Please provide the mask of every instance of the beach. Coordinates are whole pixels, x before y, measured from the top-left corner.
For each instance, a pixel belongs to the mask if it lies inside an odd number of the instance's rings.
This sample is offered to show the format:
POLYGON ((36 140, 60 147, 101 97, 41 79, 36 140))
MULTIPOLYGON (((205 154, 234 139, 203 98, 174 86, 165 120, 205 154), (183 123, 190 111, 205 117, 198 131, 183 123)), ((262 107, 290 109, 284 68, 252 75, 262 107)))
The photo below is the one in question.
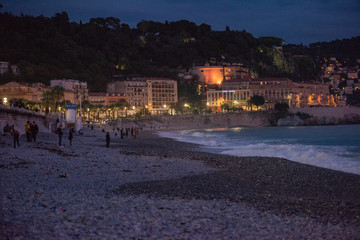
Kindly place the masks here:
POLYGON ((122 139, 111 134, 110 148, 105 147, 105 133, 100 131, 93 132, 85 126, 83 135, 73 137, 73 146, 70 146, 65 132, 62 147, 57 146, 58 139, 56 134, 39 133, 37 143, 25 142, 25 135, 20 138, 20 148, 13 149, 11 136, 0 136, 1 215, 0 234, 1 239, 284 239, 360 239, 360 175, 347 173, 296 163, 285 159, 265 157, 237 157, 204 152, 195 144, 177 142, 171 139, 159 137, 156 131, 140 131, 136 139, 130 136, 122 139))

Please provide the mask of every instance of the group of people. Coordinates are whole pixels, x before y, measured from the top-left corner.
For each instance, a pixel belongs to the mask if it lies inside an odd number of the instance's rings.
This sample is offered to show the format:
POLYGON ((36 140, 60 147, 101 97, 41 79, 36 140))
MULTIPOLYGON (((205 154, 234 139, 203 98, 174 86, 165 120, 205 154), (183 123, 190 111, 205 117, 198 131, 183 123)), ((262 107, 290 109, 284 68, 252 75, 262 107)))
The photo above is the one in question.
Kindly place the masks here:
POLYGON ((115 128, 113 128, 113 131, 115 135, 116 136, 120 135, 121 138, 128 137, 129 135, 135 138, 139 134, 139 130, 141 130, 141 128, 136 127, 133 127, 129 128, 124 128, 126 129, 122 128, 117 128, 115 132, 115 128))
POLYGON ((29 121, 27 121, 27 123, 25 125, 26 138, 28 142, 32 142, 32 141, 36 142, 36 138, 38 133, 39 133, 39 129, 37 124, 36 124, 34 120, 32 123, 29 121))
MULTIPOLYGON (((32 123, 29 121, 27 121, 25 125, 25 128, 26 138, 28 142, 36 142, 36 139, 39 132, 39 128, 37 124, 36 124, 34 120, 32 123)), ((4 132, 10 132, 13 137, 14 144, 14 148, 16 148, 16 146, 20 147, 19 140, 20 135, 19 131, 15 129, 14 125, 11 126, 7 124, 4 128, 4 132)))
MULTIPOLYGON (((137 138, 135 137, 139 134, 139 130, 142 130, 142 128, 136 127, 133 127, 129 128, 113 128, 113 132, 116 138, 119 134, 121 138, 132 136, 135 140, 137 138)), ((106 147, 109 147, 110 145, 110 132, 106 132, 106 147)), ((102 132, 105 132, 104 128, 103 130, 102 128, 102 132)))
MULTIPOLYGON (((60 124, 59 126, 55 131, 55 132, 58 136, 59 140, 59 146, 62 146, 62 137, 64 134, 64 130, 60 124)), ((72 142, 75 131, 74 128, 70 128, 69 132, 69 136, 68 137, 70 146, 72 146, 72 142)))

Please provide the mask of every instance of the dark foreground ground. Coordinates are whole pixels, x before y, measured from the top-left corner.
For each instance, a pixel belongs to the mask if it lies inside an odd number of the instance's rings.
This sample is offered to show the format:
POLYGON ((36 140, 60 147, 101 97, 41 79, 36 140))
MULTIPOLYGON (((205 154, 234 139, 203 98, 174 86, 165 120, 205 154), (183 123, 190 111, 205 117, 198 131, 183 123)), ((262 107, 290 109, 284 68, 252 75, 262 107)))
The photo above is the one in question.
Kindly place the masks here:
POLYGON ((184 157, 204 161, 211 166, 222 170, 214 173, 186 177, 179 179, 138 183, 124 185, 116 189, 115 193, 128 194, 144 194, 158 196, 164 196, 202 199, 206 200, 217 199, 224 199, 229 201, 246 203, 260 210, 288 216, 291 215, 300 216, 315 220, 325 224, 329 223, 348 227, 359 230, 360 239, 360 176, 322 168, 315 167, 277 158, 251 157, 237 157, 201 152, 198 145, 178 142, 171 139, 161 138, 152 132, 141 132, 139 138, 120 142, 124 150, 122 153, 132 155, 141 155, 165 157, 184 157))

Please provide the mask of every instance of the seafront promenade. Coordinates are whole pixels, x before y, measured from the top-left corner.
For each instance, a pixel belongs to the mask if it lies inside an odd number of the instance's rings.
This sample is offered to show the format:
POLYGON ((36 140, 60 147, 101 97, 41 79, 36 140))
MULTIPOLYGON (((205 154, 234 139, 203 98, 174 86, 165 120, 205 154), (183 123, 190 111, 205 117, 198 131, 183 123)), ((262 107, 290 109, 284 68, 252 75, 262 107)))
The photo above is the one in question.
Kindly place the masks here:
POLYGON ((83 135, 75 136, 72 147, 70 147, 65 134, 62 147, 57 147, 57 134, 40 133, 36 143, 28 143, 21 135, 20 148, 13 149, 11 136, 0 136, 0 190, 1 206, 0 235, 1 239, 14 239, 21 238, 30 239, 155 239, 297 239, 356 239, 360 233, 360 191, 360 176, 300 164, 277 158, 243 157, 233 157, 201 152, 197 145, 182 143, 160 137, 153 131, 141 131, 136 139, 130 137, 122 139, 113 135, 109 148, 105 148, 105 133, 100 131, 93 132, 85 127, 83 135))

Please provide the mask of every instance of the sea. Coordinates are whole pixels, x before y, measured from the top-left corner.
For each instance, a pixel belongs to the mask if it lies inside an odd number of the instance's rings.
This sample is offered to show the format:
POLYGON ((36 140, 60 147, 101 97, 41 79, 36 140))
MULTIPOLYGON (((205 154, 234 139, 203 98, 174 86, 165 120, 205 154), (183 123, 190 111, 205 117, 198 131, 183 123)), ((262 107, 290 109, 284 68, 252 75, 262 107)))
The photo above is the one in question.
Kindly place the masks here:
POLYGON ((200 144, 202 151, 238 156, 257 156, 278 157, 301 163, 340 171, 360 175, 360 125, 335 125, 333 126, 307 126, 285 127, 247 127, 225 128, 219 128, 199 130, 189 130, 162 132, 157 132, 160 136, 174 139, 178 141, 191 143, 200 144))

